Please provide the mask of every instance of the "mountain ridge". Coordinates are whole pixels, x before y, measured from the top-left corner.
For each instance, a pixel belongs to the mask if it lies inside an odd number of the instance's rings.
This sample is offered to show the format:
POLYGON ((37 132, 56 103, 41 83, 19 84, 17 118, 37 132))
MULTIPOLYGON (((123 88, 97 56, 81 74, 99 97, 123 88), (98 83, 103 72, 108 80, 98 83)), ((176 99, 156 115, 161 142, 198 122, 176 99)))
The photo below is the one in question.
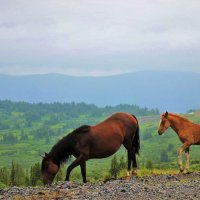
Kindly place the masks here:
POLYGON ((200 92, 198 94, 200 82, 200 74, 195 72, 165 71, 140 71, 142 72, 124 73, 126 74, 98 77, 72 76, 60 74, 15 75, 4 75, 0 74, 0 99, 2 100, 7 99, 15 101, 24 101, 32 103, 43 102, 49 103, 54 102, 84 102, 90 104, 94 104, 98 106, 103 106, 110 105, 114 106, 120 104, 134 104, 142 107, 157 108, 161 111, 168 110, 172 112, 185 112, 190 109, 196 109, 200 108, 200 92))

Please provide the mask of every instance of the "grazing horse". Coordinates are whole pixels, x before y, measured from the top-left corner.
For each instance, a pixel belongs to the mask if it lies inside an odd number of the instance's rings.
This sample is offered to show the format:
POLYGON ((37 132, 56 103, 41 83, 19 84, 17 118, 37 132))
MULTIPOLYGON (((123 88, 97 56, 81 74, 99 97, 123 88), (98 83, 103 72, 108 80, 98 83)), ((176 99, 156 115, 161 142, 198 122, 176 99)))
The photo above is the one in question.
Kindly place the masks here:
POLYGON ((122 143, 128 152, 128 173, 131 169, 131 164, 132 162, 133 172, 136 173, 137 164, 136 161, 136 156, 139 152, 140 147, 139 130, 139 126, 138 121, 136 117, 130 114, 126 113, 116 113, 111 116, 100 123, 96 125, 92 126, 83 125, 61 139, 58 143, 54 145, 49 153, 45 153, 42 162, 41 170, 44 184, 51 184, 61 165, 72 155, 76 158, 69 166, 67 170, 65 181, 69 181, 69 177, 72 170, 79 165, 80 166, 84 184, 86 181, 86 160, 94 158, 104 158, 113 155, 120 147, 122 143))
POLYGON ((189 154, 190 146, 193 145, 200 145, 200 125, 192 123, 192 122, 185 118, 179 115, 166 112, 162 114, 160 122, 160 125, 158 129, 158 134, 161 135, 163 134, 168 127, 171 127, 177 134, 180 140, 183 144, 179 149, 178 152, 178 162, 179 168, 181 173, 188 173, 189 169, 189 154), (182 162, 182 152, 185 151, 185 156, 186 162, 185 169, 183 169, 182 162))

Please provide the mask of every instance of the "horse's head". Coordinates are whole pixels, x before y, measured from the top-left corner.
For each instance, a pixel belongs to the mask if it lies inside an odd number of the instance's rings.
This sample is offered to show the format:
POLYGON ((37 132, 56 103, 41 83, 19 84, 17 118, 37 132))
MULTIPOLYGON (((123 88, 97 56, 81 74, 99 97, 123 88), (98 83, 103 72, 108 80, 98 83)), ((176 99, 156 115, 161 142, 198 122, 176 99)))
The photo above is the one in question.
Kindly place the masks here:
POLYGON ((165 132, 165 131, 170 125, 170 123, 168 119, 168 113, 166 110, 166 112, 162 114, 160 121, 160 124, 158 130, 158 134, 161 135, 165 132))
POLYGON ((54 181, 53 180, 59 169, 59 166, 52 161, 49 156, 49 154, 45 153, 45 156, 43 158, 41 167, 41 171, 44 185, 49 184, 50 184, 54 181))

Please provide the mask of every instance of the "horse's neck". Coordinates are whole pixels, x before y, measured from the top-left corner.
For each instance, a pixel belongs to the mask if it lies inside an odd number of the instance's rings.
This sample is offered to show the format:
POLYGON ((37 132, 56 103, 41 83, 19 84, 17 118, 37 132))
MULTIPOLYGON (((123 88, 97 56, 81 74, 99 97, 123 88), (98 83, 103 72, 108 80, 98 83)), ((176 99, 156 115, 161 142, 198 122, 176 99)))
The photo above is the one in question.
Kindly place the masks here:
POLYGON ((59 165, 60 165, 60 161, 64 158, 61 157, 62 153, 61 153, 60 149, 57 149, 50 152, 50 157, 54 163, 58 164, 59 165))
POLYGON ((169 121, 170 119, 171 128, 179 135, 180 134, 182 129, 184 129, 184 125, 185 126, 190 122, 185 122, 183 123, 181 118, 180 118, 176 116, 170 116, 169 121))
POLYGON ((61 140, 55 145, 54 146, 50 152, 51 159, 57 164, 58 164, 62 163, 65 159, 69 157, 70 154, 69 151, 70 142, 67 140, 63 138, 63 140, 61 140))

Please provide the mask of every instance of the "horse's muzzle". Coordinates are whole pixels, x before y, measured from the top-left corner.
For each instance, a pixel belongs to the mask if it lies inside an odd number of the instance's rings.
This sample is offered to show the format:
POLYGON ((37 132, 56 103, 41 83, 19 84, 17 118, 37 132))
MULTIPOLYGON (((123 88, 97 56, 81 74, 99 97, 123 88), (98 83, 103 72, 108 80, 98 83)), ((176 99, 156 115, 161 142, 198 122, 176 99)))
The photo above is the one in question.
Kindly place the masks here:
POLYGON ((163 131, 162 130, 158 130, 158 134, 161 135, 163 134, 163 131))

